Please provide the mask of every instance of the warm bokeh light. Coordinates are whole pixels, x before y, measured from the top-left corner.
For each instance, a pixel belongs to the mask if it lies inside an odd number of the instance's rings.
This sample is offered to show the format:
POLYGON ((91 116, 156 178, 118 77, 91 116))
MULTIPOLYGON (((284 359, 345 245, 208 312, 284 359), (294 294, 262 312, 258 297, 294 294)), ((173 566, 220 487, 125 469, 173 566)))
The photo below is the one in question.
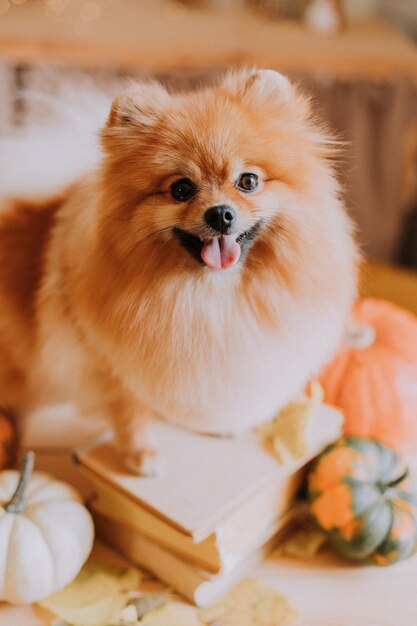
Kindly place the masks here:
POLYGON ((44 0, 44 11, 45 15, 49 17, 53 17, 65 11, 69 4, 69 0, 44 0))
POLYGON ((88 1, 81 5, 80 10, 80 16, 82 20, 88 21, 92 21, 96 19, 101 15, 101 9, 97 2, 88 1))

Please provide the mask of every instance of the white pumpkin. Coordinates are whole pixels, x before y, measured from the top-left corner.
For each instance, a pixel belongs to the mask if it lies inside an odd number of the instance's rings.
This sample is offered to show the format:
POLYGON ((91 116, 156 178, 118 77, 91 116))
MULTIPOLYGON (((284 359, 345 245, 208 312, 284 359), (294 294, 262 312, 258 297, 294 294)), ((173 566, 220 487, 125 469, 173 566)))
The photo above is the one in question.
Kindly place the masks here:
POLYGON ((37 472, 32 475, 34 453, 30 452, 25 455, 21 473, 13 470, 7 470, 0 473, 0 599, 16 604, 30 603, 44 598, 68 584, 75 578, 91 551, 94 537, 94 526, 90 515, 81 502, 81 498, 75 489, 47 474, 37 472))

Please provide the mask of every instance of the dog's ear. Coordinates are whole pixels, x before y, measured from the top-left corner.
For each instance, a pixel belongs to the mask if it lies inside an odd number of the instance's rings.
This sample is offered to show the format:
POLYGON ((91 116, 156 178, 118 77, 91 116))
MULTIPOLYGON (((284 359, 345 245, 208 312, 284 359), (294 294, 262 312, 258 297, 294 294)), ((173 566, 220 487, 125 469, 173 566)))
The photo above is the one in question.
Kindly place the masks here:
POLYGON ((291 103, 295 97, 295 90, 287 78, 281 74, 273 70, 249 70, 247 69, 229 73, 223 80, 222 86, 228 90, 231 94, 242 102, 246 101, 256 105, 260 105, 268 103, 291 103))
POLYGON ((107 128, 115 128, 134 127, 138 129, 145 128, 156 122, 160 114, 166 106, 169 100, 169 95, 165 89, 157 83, 133 84, 124 92, 114 99, 108 119, 107 128))

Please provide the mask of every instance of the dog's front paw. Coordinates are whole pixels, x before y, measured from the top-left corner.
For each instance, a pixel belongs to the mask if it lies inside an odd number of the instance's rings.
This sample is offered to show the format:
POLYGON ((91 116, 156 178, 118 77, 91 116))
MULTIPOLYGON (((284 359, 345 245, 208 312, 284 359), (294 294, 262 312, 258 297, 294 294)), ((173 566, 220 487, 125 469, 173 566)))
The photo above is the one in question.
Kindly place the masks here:
POLYGON ((160 458, 156 450, 152 448, 148 449, 132 451, 124 455, 124 464, 130 471, 137 475, 150 477, 160 474, 160 458))

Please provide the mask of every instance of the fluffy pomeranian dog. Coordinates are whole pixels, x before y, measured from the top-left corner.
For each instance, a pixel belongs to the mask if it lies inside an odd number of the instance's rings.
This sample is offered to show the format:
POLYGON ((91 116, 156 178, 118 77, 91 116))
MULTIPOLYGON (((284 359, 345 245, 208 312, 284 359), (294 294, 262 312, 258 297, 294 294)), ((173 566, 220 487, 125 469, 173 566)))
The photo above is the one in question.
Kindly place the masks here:
MULTIPOLYGON (((70 169, 84 158, 82 141, 72 141, 71 154, 63 149, 43 168, 56 192, 46 197, 31 191, 26 180, 24 195, 6 187, 0 215, 0 403, 19 414, 55 402, 74 402, 83 414, 97 411, 112 418, 118 444, 127 468, 142 475, 155 472, 157 456, 149 425, 154 415, 198 432, 233 435, 273 417, 333 353, 355 292, 357 255, 350 221, 343 208, 332 164, 334 145, 311 117, 309 102, 281 75, 271 70, 243 70, 227 74, 217 86, 190 93, 170 95, 159 83, 133 85, 115 99, 100 134, 102 152, 78 180, 71 180, 70 169), (69 163, 68 177, 54 174, 58 160, 69 163)), ((9 160, 24 182, 26 173, 10 147, 9 160)), ((35 152, 33 162, 43 164, 44 155, 35 152)))

